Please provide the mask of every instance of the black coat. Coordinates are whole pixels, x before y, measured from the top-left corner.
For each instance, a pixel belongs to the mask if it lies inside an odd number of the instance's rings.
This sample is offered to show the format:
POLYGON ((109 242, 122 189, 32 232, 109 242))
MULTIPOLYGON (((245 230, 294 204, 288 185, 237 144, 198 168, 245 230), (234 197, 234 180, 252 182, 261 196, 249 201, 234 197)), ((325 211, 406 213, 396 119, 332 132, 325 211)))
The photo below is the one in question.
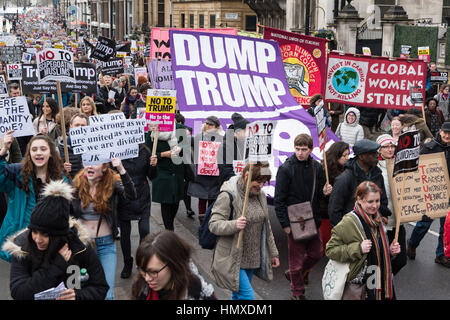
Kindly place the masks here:
MULTIPOLYGON (((83 168, 82 159, 82 155, 80 154, 74 154, 73 149, 70 138, 69 136, 67 139, 67 145, 69 160, 72 166, 70 174, 71 178, 73 179, 78 172, 83 168)), ((58 150, 60 155, 63 160, 64 161, 65 161, 64 156, 64 144, 62 138, 58 138, 58 150)))
MULTIPOLYGON (((113 188, 113 193, 110 199, 110 207, 113 210, 104 215, 107 222, 112 231, 113 238, 117 238, 119 233, 118 228, 118 218, 119 214, 118 212, 120 205, 118 204, 126 199, 133 200, 137 199, 136 189, 132 180, 128 173, 123 174, 125 175, 121 175, 121 182, 116 182, 113 188)), ((72 201, 73 211, 70 213, 77 219, 81 219, 82 211, 81 205, 81 201, 78 196, 78 191, 74 194, 74 200, 72 201)))
POLYGON ((13 299, 20 300, 33 300, 35 294, 53 287, 57 287, 62 281, 68 288, 68 282, 72 284, 71 277, 74 273, 67 273, 69 265, 75 265, 86 269, 89 276, 87 285, 82 285, 81 289, 75 289, 76 300, 103 300, 106 296, 109 287, 106 281, 104 272, 100 261, 95 251, 90 245, 90 239, 87 233, 78 221, 70 219, 71 230, 77 235, 75 239, 69 242, 69 247, 72 252, 70 260, 66 262, 61 255, 57 254, 55 258, 48 264, 44 262, 38 269, 32 272, 30 253, 26 251, 26 244, 29 232, 29 229, 25 229, 17 235, 7 241, 6 245, 12 257, 11 263, 10 284, 11 295, 13 299))
POLYGON ((116 106, 120 106, 121 101, 119 101, 120 99, 118 91, 114 88, 109 88, 109 90, 106 86, 102 86, 100 89, 100 98, 104 99, 104 103, 101 109, 96 111, 101 114, 105 114, 112 110, 116 110, 120 109, 116 106), (115 103, 109 103, 108 101, 109 91, 112 91, 116 92, 115 97, 115 103))
POLYGON ((150 216, 151 199, 149 181, 154 179, 157 175, 157 166, 154 167, 150 165, 150 161, 151 153, 146 146, 142 144, 139 147, 139 157, 125 160, 121 162, 133 181, 138 197, 136 200, 123 199, 119 204, 118 216, 119 220, 137 220, 150 216))
POLYGON ((360 110, 360 117, 359 124, 362 125, 369 127, 373 127, 377 124, 379 115, 384 111, 383 109, 375 108, 362 107, 358 107, 358 110, 360 110))
POLYGON ((225 136, 223 137, 223 141, 218 153, 218 157, 219 163, 219 178, 218 182, 220 186, 226 181, 235 175, 233 167, 233 160, 243 160, 245 152, 245 142, 237 139, 234 136, 233 131, 229 128, 226 132, 225 136))
POLYGON ((381 188, 382 192, 380 201, 381 203, 379 210, 382 216, 387 217, 392 214, 388 207, 388 200, 387 198, 381 169, 376 166, 370 170, 370 179, 368 179, 364 171, 359 166, 357 163, 357 156, 347 161, 344 166, 344 172, 337 177, 333 186, 333 190, 330 196, 328 208, 328 213, 331 225, 333 226, 337 225, 345 214, 353 210, 355 203, 355 193, 358 186, 361 182, 368 180, 372 181, 381 188))
POLYGON ((292 156, 288 158, 278 170, 276 180, 274 201, 275 211, 282 228, 289 227, 290 225, 288 214, 288 206, 308 201, 312 202, 311 204, 314 218, 317 228, 319 228, 321 223, 321 218, 319 202, 324 199, 323 189, 326 182, 325 174, 322 165, 310 156, 307 161, 299 161, 294 153, 292 156), (313 176, 312 163, 314 163, 316 175, 316 182, 315 186, 314 199, 311 201, 313 181, 313 176))

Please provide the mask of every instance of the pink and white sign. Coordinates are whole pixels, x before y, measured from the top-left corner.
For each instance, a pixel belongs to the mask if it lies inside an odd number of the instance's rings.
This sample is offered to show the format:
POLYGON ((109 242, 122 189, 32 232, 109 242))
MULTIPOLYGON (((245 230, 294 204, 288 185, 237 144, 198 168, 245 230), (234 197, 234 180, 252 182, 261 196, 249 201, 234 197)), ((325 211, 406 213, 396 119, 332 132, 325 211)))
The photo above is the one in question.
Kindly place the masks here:
POLYGON ((220 142, 206 141, 199 141, 199 147, 198 160, 197 173, 198 175, 215 176, 219 176, 219 172, 217 160, 217 156, 219 148, 221 144, 220 142))

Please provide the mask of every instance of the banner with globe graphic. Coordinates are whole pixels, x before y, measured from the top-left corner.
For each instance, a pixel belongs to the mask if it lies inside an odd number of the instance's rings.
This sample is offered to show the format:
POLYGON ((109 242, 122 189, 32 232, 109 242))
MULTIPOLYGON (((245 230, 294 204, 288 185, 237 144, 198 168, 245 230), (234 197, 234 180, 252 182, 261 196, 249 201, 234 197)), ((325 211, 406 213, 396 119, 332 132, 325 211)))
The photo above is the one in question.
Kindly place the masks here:
POLYGON ((326 83, 325 98, 326 102, 337 102, 356 106, 395 109, 407 110, 415 105, 411 99, 410 92, 410 87, 424 87, 426 80, 426 65, 422 60, 391 59, 383 57, 366 57, 356 56, 349 54, 344 54, 330 53, 328 61, 328 68, 326 76, 326 83))
POLYGON ((280 47, 287 80, 291 93, 298 103, 309 108, 309 101, 312 96, 316 94, 323 94, 323 90, 326 67, 326 44, 328 40, 324 39, 267 27, 264 27, 264 39, 273 40, 277 41, 280 47))

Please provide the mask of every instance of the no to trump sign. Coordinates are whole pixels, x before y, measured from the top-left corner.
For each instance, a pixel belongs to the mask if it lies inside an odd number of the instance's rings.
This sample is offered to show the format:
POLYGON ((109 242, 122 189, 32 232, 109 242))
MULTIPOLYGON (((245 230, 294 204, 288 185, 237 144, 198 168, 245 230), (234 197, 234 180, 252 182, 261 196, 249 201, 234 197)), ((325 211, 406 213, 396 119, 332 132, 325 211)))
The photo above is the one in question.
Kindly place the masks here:
POLYGON ((38 77, 40 83, 47 83, 52 81, 69 82, 75 82, 75 68, 74 64, 73 53, 69 51, 57 49, 47 49, 36 54, 38 70, 38 77))
POLYGON ((173 131, 175 123, 176 90, 148 89, 147 94, 146 115, 146 119, 151 123, 158 123, 158 130, 162 132, 169 131, 173 131))
POLYGON ((406 110, 414 105, 410 98, 410 87, 418 86, 425 87, 427 70, 425 62, 417 60, 409 61, 403 59, 393 60, 386 58, 358 57, 350 54, 341 55, 332 52, 329 56, 326 80, 325 100, 328 102, 337 102, 357 106, 380 108, 399 109, 406 110))

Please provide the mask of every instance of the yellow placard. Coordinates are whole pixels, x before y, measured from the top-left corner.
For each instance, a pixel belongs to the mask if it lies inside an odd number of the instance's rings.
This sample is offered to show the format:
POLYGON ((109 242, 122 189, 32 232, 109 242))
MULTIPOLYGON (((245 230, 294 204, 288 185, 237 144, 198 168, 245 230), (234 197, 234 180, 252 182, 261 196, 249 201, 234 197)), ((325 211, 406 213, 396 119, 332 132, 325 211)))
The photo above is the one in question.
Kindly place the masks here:
POLYGON ((2 41, 1 43, 0 41, 0 47, 6 46, 6 42, 2 41))

